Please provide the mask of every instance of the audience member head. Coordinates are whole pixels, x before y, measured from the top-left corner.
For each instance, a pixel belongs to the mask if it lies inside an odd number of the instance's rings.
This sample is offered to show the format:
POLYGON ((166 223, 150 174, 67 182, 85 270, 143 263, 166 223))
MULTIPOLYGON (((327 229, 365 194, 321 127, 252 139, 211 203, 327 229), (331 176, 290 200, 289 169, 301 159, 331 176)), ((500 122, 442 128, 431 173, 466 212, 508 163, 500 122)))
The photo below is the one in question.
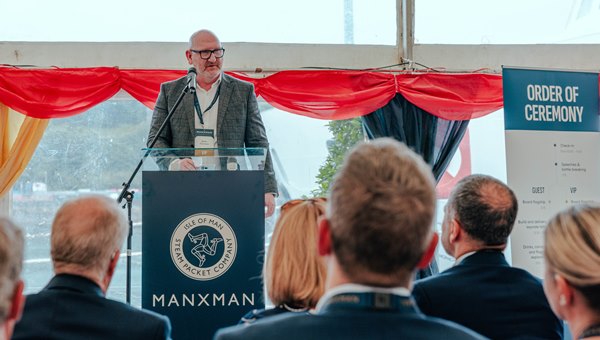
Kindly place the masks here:
POLYGON ((555 215, 549 222, 545 232, 545 268, 544 290, 552 308, 559 317, 567 321, 574 339, 587 337, 583 333, 589 326, 596 326, 600 329, 600 206, 581 205, 568 208, 555 215))
POLYGON ((435 182, 429 166, 416 154, 403 144, 390 138, 380 138, 367 143, 360 143, 350 151, 331 184, 330 198, 327 213, 328 218, 321 222, 319 240, 319 250, 322 255, 333 254, 329 259, 328 288, 345 283, 354 283, 384 287, 409 286, 413 273, 417 267, 424 267, 432 257, 437 240, 432 228, 436 201, 435 182))
POLYGON ((24 285, 21 279, 21 273, 23 261, 24 239, 21 229, 18 227, 7 218, 0 217, 0 303, 0 324, 4 330, 0 334, 0 339, 3 335, 7 339, 11 338, 13 325, 20 317, 24 303, 23 290, 24 285))
POLYGON ((457 258, 468 252, 489 248, 504 249, 516 219, 518 204, 515 194, 508 186, 491 176, 475 174, 466 177, 459 181, 452 191, 445 208, 445 213, 442 225, 442 244, 447 253, 457 258))
POLYGON ((268 294, 272 303, 277 306, 282 305, 293 308, 314 308, 324 292, 326 271, 325 262, 318 256, 317 245, 318 219, 325 214, 325 206, 326 202, 324 198, 312 198, 292 200, 283 205, 270 242, 264 269, 264 276, 268 294))
POLYGON ((79 198, 66 202, 58 211, 52 224, 51 241, 51 256, 53 261, 55 274, 65 273, 83 276, 94 281, 106 292, 118 260, 121 246, 127 231, 127 222, 122 211, 115 201, 105 196, 93 195, 79 198))

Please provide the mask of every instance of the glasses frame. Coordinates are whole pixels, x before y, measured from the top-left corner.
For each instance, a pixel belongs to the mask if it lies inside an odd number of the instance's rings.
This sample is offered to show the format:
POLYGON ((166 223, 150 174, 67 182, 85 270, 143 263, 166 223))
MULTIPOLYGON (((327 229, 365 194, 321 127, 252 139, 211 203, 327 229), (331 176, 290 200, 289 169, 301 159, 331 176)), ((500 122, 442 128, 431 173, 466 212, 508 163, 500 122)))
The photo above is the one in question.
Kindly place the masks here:
POLYGON ((207 50, 200 50, 190 49, 190 53, 195 53, 199 55, 201 59, 206 60, 211 59, 209 58, 213 55, 218 59, 223 58, 224 56, 225 49, 223 48, 217 48, 219 49, 207 50), (221 55, 219 57, 217 54, 218 51, 221 51, 221 55), (205 54, 208 53, 208 57, 203 57, 203 54, 205 54))

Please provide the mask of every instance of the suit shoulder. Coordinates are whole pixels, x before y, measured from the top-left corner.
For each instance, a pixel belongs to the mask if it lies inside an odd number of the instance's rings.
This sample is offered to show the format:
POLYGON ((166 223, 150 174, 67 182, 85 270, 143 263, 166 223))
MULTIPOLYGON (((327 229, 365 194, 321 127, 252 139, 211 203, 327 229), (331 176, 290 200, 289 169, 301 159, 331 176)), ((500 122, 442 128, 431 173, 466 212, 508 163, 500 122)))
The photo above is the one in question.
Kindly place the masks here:
MULTIPOLYGON (((235 325, 218 330, 213 339, 275 339, 280 338, 283 331, 287 331, 292 327, 302 326, 300 322, 304 319, 309 319, 315 317, 309 314, 289 313, 282 313, 264 318, 257 322, 235 325)), ((298 334, 289 334, 293 338, 298 337, 298 334)))
POLYGON ((149 310, 141 309, 136 308, 121 302, 107 299, 109 301, 113 302, 115 314, 120 314, 116 311, 119 309, 123 312, 119 318, 129 320, 129 324, 136 325, 136 332, 141 335, 147 337, 151 335, 156 336, 159 338, 169 338, 172 330, 172 326, 168 317, 149 310))
POLYGON ((451 268, 438 274, 425 278, 415 281, 414 286, 416 287, 425 288, 440 285, 444 285, 447 280, 454 280, 456 274, 458 278, 462 276, 455 273, 454 268, 451 268))
POLYGON ((150 310, 142 309, 137 308, 115 300, 105 299, 112 307, 115 312, 118 310, 125 314, 133 320, 149 322, 164 323, 170 323, 168 317, 150 310))
POLYGON ((270 317, 258 322, 248 325, 239 325, 219 330, 215 335, 215 339, 223 340, 228 339, 281 339, 284 333, 287 340, 312 338, 325 339, 337 339, 380 337, 387 338, 392 334, 400 338, 443 338, 447 340, 462 339, 484 339, 482 336, 460 325, 443 320, 416 315, 412 317, 400 316, 394 314, 364 313, 352 314, 341 315, 283 315, 270 317), (377 325, 386 326, 381 328, 377 325))
POLYGON ((227 74, 223 74, 223 77, 234 86, 236 86, 239 88, 246 90, 252 90, 253 92, 254 87, 253 83, 243 80, 234 77, 227 74))
POLYGON ((164 82, 161 84, 161 88, 166 89, 170 89, 182 87, 186 85, 187 83, 187 76, 182 76, 184 77, 177 78, 177 79, 164 82))
POLYGON ((516 275, 521 276, 522 278, 542 285, 542 280, 539 278, 535 276, 526 270, 521 268, 513 267, 509 267, 512 272, 516 275))
POLYGON ((427 321, 433 325, 428 327, 428 331, 439 334, 439 335, 444 337, 445 340, 452 339, 486 339, 485 337, 468 328, 454 322, 438 318, 432 317, 426 317, 427 321))

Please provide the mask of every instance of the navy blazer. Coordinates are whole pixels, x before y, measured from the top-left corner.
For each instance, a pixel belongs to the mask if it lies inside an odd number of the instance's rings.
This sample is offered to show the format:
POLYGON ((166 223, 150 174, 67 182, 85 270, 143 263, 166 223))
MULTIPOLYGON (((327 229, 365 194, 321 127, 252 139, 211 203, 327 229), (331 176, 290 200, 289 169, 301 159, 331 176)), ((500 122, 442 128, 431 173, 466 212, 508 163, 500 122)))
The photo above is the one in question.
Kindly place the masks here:
POLYGON ((269 317, 286 313, 302 313, 307 314, 309 313, 308 309, 301 309, 297 311, 293 311, 288 309, 281 305, 270 308, 260 309, 255 309, 245 314, 240 320, 237 324, 249 324, 267 317, 269 317))
POLYGON ((418 281, 414 284, 413 295, 421 311, 428 315, 454 321, 493 339, 525 338, 556 339, 562 338, 563 330, 562 322, 554 315, 548 303, 540 280, 524 270, 511 267, 506 261, 502 252, 495 250, 484 250, 467 257, 459 264, 435 276, 418 281))
POLYGON ((251 324, 234 326, 222 329, 217 332, 214 339, 222 340, 229 339, 283 339, 287 340, 304 339, 442 339, 446 340, 461 339, 485 339, 478 334, 461 326, 451 322, 425 316, 418 311, 411 298, 405 296, 403 304, 410 306, 401 310, 377 310, 373 308, 342 305, 326 306, 316 314, 292 313, 285 313, 265 318, 251 324))
POLYGON ((170 339, 171 327, 169 319, 165 316, 149 311, 137 309, 126 304, 105 298, 99 286, 86 278, 78 276, 63 274, 59 274, 53 278, 45 288, 38 293, 27 296, 24 312, 21 319, 16 325, 12 339, 107 339, 114 340, 121 339, 125 340, 144 339, 170 339))

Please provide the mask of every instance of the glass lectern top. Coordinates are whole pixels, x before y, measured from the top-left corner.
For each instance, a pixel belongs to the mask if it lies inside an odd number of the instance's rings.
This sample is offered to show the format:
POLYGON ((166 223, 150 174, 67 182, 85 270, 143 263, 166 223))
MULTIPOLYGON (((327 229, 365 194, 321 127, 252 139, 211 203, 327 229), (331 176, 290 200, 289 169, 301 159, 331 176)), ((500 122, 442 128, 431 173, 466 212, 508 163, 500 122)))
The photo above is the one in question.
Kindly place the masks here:
POLYGON ((264 170, 264 166, 267 152, 267 148, 144 148, 141 153, 145 158, 143 171, 167 171, 190 170, 200 170, 217 171, 221 170, 232 171, 241 171, 264 170))

